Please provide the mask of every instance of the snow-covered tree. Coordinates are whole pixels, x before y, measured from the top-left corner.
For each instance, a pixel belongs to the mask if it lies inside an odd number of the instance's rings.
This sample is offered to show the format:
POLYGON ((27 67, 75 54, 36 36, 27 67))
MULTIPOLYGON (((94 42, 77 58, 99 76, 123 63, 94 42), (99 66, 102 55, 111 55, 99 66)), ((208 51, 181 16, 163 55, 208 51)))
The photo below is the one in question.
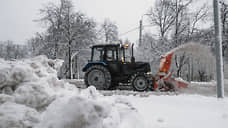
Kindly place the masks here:
POLYGON ((7 60, 15 59, 19 59, 28 57, 27 54, 28 54, 28 50, 26 46, 27 45, 20 45, 16 44, 12 41, 10 40, 6 40, 8 41, 4 41, 0 42, 0 58, 3 58, 7 60))
POLYGON ((35 55, 44 54, 48 56, 50 58, 56 59, 57 58, 63 58, 66 54, 66 52, 71 55, 70 51, 71 52, 78 49, 87 47, 91 44, 95 42, 97 37, 96 32, 96 23, 91 19, 82 13, 74 11, 74 7, 71 0, 60 0, 60 4, 53 3, 49 3, 45 5, 41 10, 40 8, 40 14, 41 18, 37 21, 44 24, 47 29, 44 33, 39 33, 37 34, 30 40, 28 42, 33 44, 28 45, 32 47, 33 51, 36 51, 35 55))
POLYGON ((109 19, 105 19, 101 26, 101 31, 103 39, 104 37, 105 43, 112 43, 118 41, 119 37, 118 39, 118 28, 116 24, 109 19))
POLYGON ((33 55, 39 55, 43 54, 52 59, 60 58, 65 60, 65 68, 69 78, 70 74, 69 68, 71 64, 71 57, 74 52, 82 49, 87 48, 92 44, 94 44, 97 40, 96 22, 89 18, 84 14, 80 12, 76 12, 73 4, 71 0, 60 0, 59 4, 53 3, 49 3, 45 5, 41 10, 40 8, 40 14, 41 18, 37 21, 44 24, 47 29, 42 33, 38 33, 32 38, 28 42, 31 51, 33 55))

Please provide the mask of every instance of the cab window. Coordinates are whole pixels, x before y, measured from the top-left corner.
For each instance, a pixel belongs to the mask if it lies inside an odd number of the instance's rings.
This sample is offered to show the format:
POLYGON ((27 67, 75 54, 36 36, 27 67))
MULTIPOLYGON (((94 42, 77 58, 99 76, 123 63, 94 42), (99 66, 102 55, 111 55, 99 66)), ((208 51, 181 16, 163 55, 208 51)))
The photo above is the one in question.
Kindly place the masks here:
POLYGON ((93 52, 92 61, 104 61, 104 49, 102 48, 93 48, 93 52))
POLYGON ((106 51, 106 60, 109 61, 117 61, 117 52, 116 48, 107 48, 106 51))

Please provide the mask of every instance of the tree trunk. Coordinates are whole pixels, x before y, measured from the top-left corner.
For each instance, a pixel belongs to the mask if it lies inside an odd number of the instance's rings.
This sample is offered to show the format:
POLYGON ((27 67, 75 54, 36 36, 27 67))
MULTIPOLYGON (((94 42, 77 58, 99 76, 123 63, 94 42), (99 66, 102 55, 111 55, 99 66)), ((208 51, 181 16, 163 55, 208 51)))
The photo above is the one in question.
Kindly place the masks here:
POLYGON ((181 68, 178 68, 177 73, 177 77, 181 77, 181 68))
POLYGON ((69 61, 69 74, 68 78, 71 79, 71 71, 72 73, 71 64, 71 41, 69 41, 68 44, 69 45, 68 48, 68 53, 69 59, 68 57, 69 61))
POLYGON ((58 45, 56 41, 55 40, 55 44, 54 55, 54 59, 57 59, 58 47, 58 45))

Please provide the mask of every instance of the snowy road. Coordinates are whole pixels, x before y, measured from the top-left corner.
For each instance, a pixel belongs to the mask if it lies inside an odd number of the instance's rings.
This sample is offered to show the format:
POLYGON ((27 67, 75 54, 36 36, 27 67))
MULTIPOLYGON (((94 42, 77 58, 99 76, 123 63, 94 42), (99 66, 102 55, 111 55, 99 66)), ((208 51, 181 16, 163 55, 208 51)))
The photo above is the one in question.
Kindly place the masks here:
POLYGON ((211 97, 207 97, 195 95, 180 95, 176 96, 151 96, 147 97, 127 96, 122 96, 122 98, 126 98, 138 111, 141 115, 146 124, 146 128, 228 128, 228 98, 221 100, 217 100, 217 98, 211 97))
MULTIPOLYGON (((117 95, 138 95, 142 97, 147 97, 151 95, 175 95, 186 94, 190 94, 206 96, 211 96, 215 97, 216 95, 216 81, 211 81, 213 82, 191 82, 188 86, 188 88, 177 89, 176 92, 157 92, 153 91, 141 92, 132 91, 132 88, 128 87, 121 87, 116 90, 106 91, 103 90, 99 91, 102 94, 106 96, 117 95)), ((71 80, 65 80, 65 81, 70 83, 78 87, 79 88, 86 88, 85 84, 83 79, 77 80, 78 79, 73 79, 71 80)), ((224 88, 225 96, 228 96, 228 79, 225 79, 224 81, 225 83, 224 88)))
POLYGON ((228 90, 227 88, 228 80, 225 80, 225 98, 219 101, 216 97, 216 82, 192 82, 187 89, 178 89, 177 92, 137 92, 124 90, 120 91, 121 90, 107 91, 99 91, 104 95, 114 97, 120 97, 125 99, 131 103, 141 115, 143 120, 145 121, 146 128, 228 128, 228 90))

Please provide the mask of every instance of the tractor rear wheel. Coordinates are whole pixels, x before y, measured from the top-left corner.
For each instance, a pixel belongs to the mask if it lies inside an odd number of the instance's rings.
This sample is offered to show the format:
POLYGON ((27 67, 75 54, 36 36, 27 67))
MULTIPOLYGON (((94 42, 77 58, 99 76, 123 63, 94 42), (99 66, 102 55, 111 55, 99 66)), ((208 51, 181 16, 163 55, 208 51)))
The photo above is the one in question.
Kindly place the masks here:
POLYGON ((95 89, 101 90, 105 90, 110 88, 111 84, 111 75, 109 71, 106 67, 99 65, 93 65, 95 66, 91 66, 89 69, 88 68, 85 74, 85 78, 84 78, 86 86, 88 87, 89 86, 94 86, 97 88, 95 89))
POLYGON ((144 91, 148 89, 149 85, 147 78, 144 74, 136 74, 132 76, 131 81, 131 85, 133 86, 134 90, 139 91, 144 91))

